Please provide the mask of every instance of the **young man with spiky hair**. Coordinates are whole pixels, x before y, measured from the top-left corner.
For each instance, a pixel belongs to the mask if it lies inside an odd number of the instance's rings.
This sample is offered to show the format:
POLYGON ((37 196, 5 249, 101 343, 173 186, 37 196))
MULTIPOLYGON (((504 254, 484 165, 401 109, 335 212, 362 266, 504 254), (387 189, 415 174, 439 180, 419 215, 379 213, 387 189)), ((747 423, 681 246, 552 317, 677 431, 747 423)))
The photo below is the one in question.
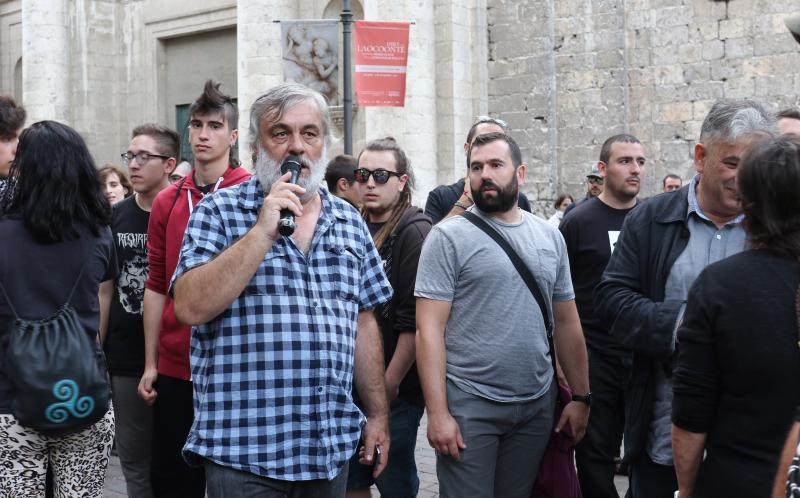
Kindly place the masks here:
POLYGON ((238 137, 238 111, 233 99, 219 90, 220 85, 210 80, 205 83, 204 91, 189 109, 189 139, 194 159, 194 170, 182 180, 162 190, 154 201, 148 227, 148 253, 149 271, 145 289, 143 314, 145 343, 145 366, 137 392, 153 409, 152 487, 155 497, 204 497, 205 477, 202 469, 189 467, 183 459, 181 452, 193 420, 192 385, 189 368, 189 348, 190 328, 176 319, 172 298, 168 294, 168 284, 177 265, 182 239, 191 213, 204 196, 247 180, 250 176, 233 158, 232 150, 238 137))
POLYGON ((153 202, 159 192, 169 186, 169 175, 174 171, 180 152, 180 137, 175 130, 156 124, 145 124, 134 128, 129 146, 121 156, 128 168, 134 194, 114 205, 111 226, 117 257, 118 277, 100 284, 100 304, 101 310, 100 333, 112 382, 115 413, 115 439, 129 498, 152 498, 151 473, 152 408, 137 395, 137 386, 144 370, 144 350, 142 306, 148 270, 146 246, 148 223, 153 202))

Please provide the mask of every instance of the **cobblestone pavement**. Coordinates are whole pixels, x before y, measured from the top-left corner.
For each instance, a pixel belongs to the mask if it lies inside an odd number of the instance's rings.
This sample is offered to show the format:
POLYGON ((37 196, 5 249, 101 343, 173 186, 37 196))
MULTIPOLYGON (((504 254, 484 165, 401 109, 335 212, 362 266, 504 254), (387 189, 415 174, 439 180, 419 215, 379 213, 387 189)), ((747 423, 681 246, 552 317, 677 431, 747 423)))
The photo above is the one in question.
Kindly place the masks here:
MULTIPOLYGON (((435 455, 427 440, 426 434, 427 428, 427 417, 423 416, 418 435, 416 451, 416 460, 421 483, 418 498, 438 498, 438 482, 435 470, 435 455)), ((104 492, 104 498, 128 498, 118 458, 112 457, 107 474, 104 492)), ((616 476, 614 481, 622 497, 627 489, 627 478, 616 476)), ((373 488, 373 497, 377 498, 380 494, 373 488)))

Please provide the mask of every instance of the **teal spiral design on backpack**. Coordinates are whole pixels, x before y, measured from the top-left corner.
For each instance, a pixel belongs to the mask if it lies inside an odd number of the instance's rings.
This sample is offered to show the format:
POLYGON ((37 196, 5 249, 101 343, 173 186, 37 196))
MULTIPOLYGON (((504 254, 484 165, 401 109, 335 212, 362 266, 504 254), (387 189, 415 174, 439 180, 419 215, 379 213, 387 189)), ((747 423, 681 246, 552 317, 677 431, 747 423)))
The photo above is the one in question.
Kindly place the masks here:
POLYGON ((79 397, 79 390, 76 382, 70 379, 62 379, 55 384, 52 391, 55 397, 62 401, 51 404, 45 409, 45 416, 47 420, 53 423, 62 423, 66 421, 70 414, 77 418, 85 418, 93 411, 95 404, 94 400, 89 396, 85 396, 79 397))

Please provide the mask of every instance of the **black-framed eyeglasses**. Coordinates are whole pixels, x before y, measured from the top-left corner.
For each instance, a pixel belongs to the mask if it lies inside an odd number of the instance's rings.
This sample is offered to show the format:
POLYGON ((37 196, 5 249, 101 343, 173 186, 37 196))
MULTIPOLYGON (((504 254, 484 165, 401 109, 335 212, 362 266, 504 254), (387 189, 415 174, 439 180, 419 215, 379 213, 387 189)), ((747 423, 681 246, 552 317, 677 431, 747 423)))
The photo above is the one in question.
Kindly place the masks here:
POLYGON ((156 154, 145 152, 140 152, 135 154, 130 151, 123 153, 122 152, 121 157, 125 165, 129 165, 130 162, 135 159, 138 165, 143 166, 151 159, 155 157, 160 158, 165 160, 170 158, 171 156, 156 154))
POLYGON ((476 124, 489 123, 498 125, 505 130, 509 128, 507 122, 501 119, 489 116, 483 115, 476 118, 476 124))
POLYGON ((402 175, 399 173, 382 169, 377 169, 373 171, 363 168, 354 169, 354 179, 360 183, 367 183, 371 174, 377 184, 384 184, 388 182, 391 176, 401 177, 402 175))

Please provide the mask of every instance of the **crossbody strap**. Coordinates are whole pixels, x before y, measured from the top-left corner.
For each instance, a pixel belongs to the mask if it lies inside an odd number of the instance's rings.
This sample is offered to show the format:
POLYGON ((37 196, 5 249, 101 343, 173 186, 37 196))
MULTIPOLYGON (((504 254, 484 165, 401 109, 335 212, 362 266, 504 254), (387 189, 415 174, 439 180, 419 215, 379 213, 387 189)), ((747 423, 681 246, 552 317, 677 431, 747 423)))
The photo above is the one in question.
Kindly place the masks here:
POLYGON ((540 288, 535 278, 527 266, 510 244, 493 228, 484 220, 470 211, 465 211, 460 214, 484 232, 498 244, 504 251, 529 289, 539 306, 544 321, 550 354, 554 372, 556 372, 556 362, 554 353, 553 336, 553 327, 549 316, 548 309, 540 288))

